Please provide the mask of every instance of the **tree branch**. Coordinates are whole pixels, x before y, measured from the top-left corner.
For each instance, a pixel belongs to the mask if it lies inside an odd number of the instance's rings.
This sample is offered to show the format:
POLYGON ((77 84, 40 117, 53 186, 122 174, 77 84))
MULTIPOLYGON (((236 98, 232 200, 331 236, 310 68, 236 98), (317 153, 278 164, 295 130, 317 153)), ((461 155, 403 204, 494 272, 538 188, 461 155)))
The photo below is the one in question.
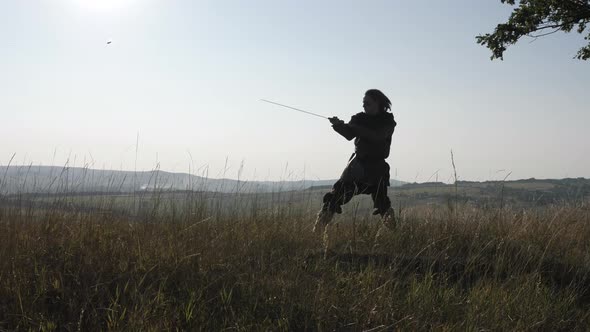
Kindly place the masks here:
MULTIPOLYGON (((502 59, 507 47, 516 43, 520 38, 524 36, 536 39, 556 33, 559 31, 570 32, 574 29, 579 33, 583 33, 586 29, 586 25, 590 22, 590 0, 501 0, 501 2, 516 6, 506 23, 502 23, 497 25, 493 33, 477 36, 477 43, 487 47, 492 51, 492 55, 491 59, 502 59)), ((578 58, 585 59, 589 57, 588 53, 589 45, 582 48, 578 54, 578 58)))
POLYGON ((545 33, 536 35, 527 34, 526 36, 529 37, 534 38, 536 40, 537 38, 547 36, 558 32, 562 30, 560 28, 556 28, 556 29, 550 32, 545 33))

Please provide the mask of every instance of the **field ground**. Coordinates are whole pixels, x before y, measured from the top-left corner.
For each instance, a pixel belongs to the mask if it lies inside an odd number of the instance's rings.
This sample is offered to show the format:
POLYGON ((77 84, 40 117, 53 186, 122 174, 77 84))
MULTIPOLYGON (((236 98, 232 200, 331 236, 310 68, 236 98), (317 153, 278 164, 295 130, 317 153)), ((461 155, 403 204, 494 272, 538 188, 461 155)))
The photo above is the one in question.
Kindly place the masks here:
POLYGON ((590 324, 590 206, 584 185, 568 189, 551 182, 541 185, 492 183, 484 186, 458 182, 458 187, 438 184, 412 185, 391 190, 398 215, 395 229, 384 228, 377 217, 370 216, 371 203, 367 196, 355 198, 326 230, 327 238, 310 231, 325 188, 302 191, 262 194, 187 192, 149 192, 109 195, 16 195, 0 199, 0 331, 19 330, 273 330, 491 330, 587 330, 590 324), (553 197, 549 202, 538 197, 553 197))

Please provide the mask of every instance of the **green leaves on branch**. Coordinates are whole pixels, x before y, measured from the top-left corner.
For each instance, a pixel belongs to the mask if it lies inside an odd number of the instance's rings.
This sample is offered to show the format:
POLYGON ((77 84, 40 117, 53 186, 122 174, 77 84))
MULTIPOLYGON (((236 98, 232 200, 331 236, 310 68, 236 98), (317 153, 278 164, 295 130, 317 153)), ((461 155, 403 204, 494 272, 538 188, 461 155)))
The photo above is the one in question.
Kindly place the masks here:
MULTIPOLYGON (((567 32, 574 30, 581 34, 585 33, 586 28, 590 20, 590 0, 499 0, 515 7, 506 23, 498 24, 493 33, 476 36, 477 43, 487 47, 492 51, 491 59, 502 59, 507 47, 516 43, 521 37, 525 36, 536 38, 562 31, 567 32)), ((588 43, 579 50, 575 57, 582 60, 590 59, 590 31, 584 38, 588 43)))

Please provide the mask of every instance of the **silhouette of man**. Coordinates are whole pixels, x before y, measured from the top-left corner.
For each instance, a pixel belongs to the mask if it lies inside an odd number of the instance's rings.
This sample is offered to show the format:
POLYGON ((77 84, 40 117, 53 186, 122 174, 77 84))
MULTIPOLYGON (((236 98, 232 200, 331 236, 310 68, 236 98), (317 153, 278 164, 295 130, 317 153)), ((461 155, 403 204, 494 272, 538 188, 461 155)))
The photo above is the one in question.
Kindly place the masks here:
POLYGON ((376 89, 366 91, 363 100, 363 107, 364 111, 354 115, 348 123, 335 117, 329 118, 334 130, 348 140, 354 139, 355 152, 351 157, 339 180, 333 185, 332 190, 324 195, 322 208, 318 214, 314 228, 314 232, 318 226, 324 227, 331 221, 335 213, 342 213, 341 206, 351 200, 354 195, 361 194, 370 194, 374 204, 373 215, 380 215, 386 224, 394 223, 394 212, 391 206, 391 202, 387 194, 390 177, 389 173, 390 167, 385 160, 389 155, 392 135, 396 125, 393 115, 389 112, 391 108, 391 101, 380 91, 376 89))

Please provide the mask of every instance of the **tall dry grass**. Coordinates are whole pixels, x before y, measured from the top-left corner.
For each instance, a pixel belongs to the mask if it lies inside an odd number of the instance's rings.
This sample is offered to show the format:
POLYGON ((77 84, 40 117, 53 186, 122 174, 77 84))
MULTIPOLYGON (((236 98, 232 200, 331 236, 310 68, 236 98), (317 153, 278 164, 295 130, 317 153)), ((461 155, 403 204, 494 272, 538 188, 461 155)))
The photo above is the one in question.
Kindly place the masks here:
POLYGON ((146 204, 128 199, 124 205, 139 206, 139 213, 124 213, 120 202, 106 195, 83 201, 78 197, 56 196, 40 204, 24 199, 0 204, 0 330, 273 330, 586 330, 590 321, 590 208, 585 204, 555 206, 542 210, 474 209, 466 206, 405 208, 394 231, 382 228, 378 220, 366 217, 353 200, 347 207, 347 213, 330 226, 328 248, 324 247, 321 235, 311 233, 315 209, 320 203, 310 196, 290 192, 273 194, 269 201, 256 195, 234 195, 187 193, 169 201, 157 193, 150 193, 146 204))

